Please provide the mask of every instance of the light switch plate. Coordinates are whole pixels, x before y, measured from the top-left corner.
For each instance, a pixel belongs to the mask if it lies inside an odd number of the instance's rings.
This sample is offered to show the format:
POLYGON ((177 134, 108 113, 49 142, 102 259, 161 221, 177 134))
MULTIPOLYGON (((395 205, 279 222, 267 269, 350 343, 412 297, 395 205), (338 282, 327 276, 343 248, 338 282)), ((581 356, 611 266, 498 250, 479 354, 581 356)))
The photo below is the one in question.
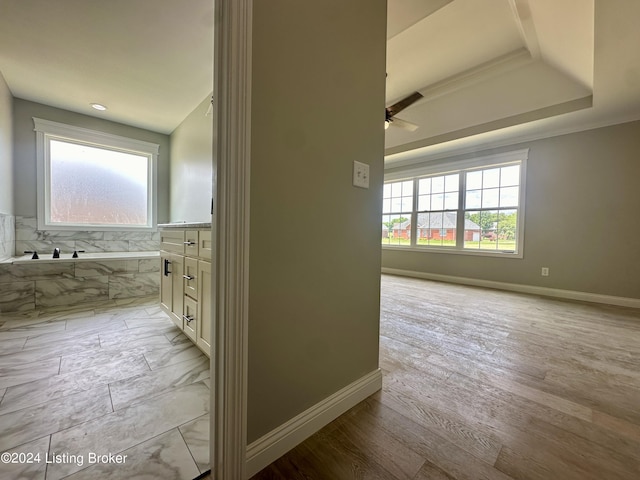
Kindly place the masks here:
POLYGON ((369 165, 357 161, 353 161, 353 185, 357 187, 368 189, 369 187, 369 165))

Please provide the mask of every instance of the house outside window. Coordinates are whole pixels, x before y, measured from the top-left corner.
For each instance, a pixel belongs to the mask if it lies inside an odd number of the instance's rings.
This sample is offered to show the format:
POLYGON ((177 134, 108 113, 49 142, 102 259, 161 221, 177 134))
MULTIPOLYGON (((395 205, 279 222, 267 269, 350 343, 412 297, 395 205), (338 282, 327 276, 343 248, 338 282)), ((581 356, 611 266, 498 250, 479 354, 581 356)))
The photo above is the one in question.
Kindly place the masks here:
POLYGON ((384 188, 383 197, 382 238, 382 243, 388 245, 410 245, 411 235, 411 219, 414 197, 414 182, 410 180, 408 181, 395 182, 392 184, 385 184, 384 188))
POLYGON ((415 179, 418 186, 417 199, 417 216, 418 234, 416 240, 417 245, 444 246, 456 245, 457 211, 459 197, 459 173, 447 175, 438 175, 415 179), (423 235, 426 230, 427 235, 423 235))
POLYGON ((522 257, 524 232, 524 202, 526 162, 529 150, 523 150, 467 160, 428 164, 387 175, 384 190, 382 230, 382 245, 388 248, 484 255, 522 257))
POLYGON ((45 120, 34 118, 37 141, 38 179, 38 228, 42 230, 153 230, 156 226, 156 166, 159 145, 45 120))

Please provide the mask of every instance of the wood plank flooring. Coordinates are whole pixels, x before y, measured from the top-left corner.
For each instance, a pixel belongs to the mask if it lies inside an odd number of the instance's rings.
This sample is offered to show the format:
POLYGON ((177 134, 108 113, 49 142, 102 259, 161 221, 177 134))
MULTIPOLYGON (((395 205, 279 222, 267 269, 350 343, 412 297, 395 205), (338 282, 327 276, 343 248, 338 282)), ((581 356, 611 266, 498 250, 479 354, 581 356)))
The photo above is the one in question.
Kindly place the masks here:
POLYGON ((322 479, 475 480, 479 479, 576 480, 635 480, 640 478, 640 310, 576 302, 385 275, 382 280, 380 365, 384 373, 383 389, 354 408, 253 477, 253 480, 280 479, 322 479))

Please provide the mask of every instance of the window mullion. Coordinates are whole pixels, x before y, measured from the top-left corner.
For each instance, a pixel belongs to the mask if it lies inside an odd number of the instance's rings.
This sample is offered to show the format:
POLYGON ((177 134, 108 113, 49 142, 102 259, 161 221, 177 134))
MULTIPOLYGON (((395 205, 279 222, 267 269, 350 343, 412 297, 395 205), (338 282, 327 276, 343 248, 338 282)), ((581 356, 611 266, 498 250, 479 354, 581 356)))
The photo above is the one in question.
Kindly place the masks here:
POLYGON ((417 236, 418 226, 417 221, 418 217, 417 213, 418 207, 418 190, 419 180, 416 178, 413 179, 414 184, 413 189, 413 206, 411 216, 411 226, 412 224, 411 232, 411 236, 410 245, 413 247, 417 246, 417 236))
POLYGON ((465 199, 466 181, 466 175, 465 171, 459 171, 459 189, 457 222, 456 223, 457 226, 456 231, 456 249, 464 249, 464 228, 465 222, 464 218, 465 214, 465 207, 464 203, 465 199))

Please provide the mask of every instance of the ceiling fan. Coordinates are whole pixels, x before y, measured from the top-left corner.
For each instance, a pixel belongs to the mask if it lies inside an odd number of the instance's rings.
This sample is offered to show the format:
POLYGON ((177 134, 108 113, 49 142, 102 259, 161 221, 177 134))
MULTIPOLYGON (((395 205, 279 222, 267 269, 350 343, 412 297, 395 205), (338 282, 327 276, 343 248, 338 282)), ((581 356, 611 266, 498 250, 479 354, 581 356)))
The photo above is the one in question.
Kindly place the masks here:
POLYGON ((412 132, 418 128, 418 125, 412 123, 395 117, 396 114, 408 107, 423 97, 423 95, 417 91, 412 94, 392 105, 385 108, 385 130, 391 125, 399 127, 412 132))

